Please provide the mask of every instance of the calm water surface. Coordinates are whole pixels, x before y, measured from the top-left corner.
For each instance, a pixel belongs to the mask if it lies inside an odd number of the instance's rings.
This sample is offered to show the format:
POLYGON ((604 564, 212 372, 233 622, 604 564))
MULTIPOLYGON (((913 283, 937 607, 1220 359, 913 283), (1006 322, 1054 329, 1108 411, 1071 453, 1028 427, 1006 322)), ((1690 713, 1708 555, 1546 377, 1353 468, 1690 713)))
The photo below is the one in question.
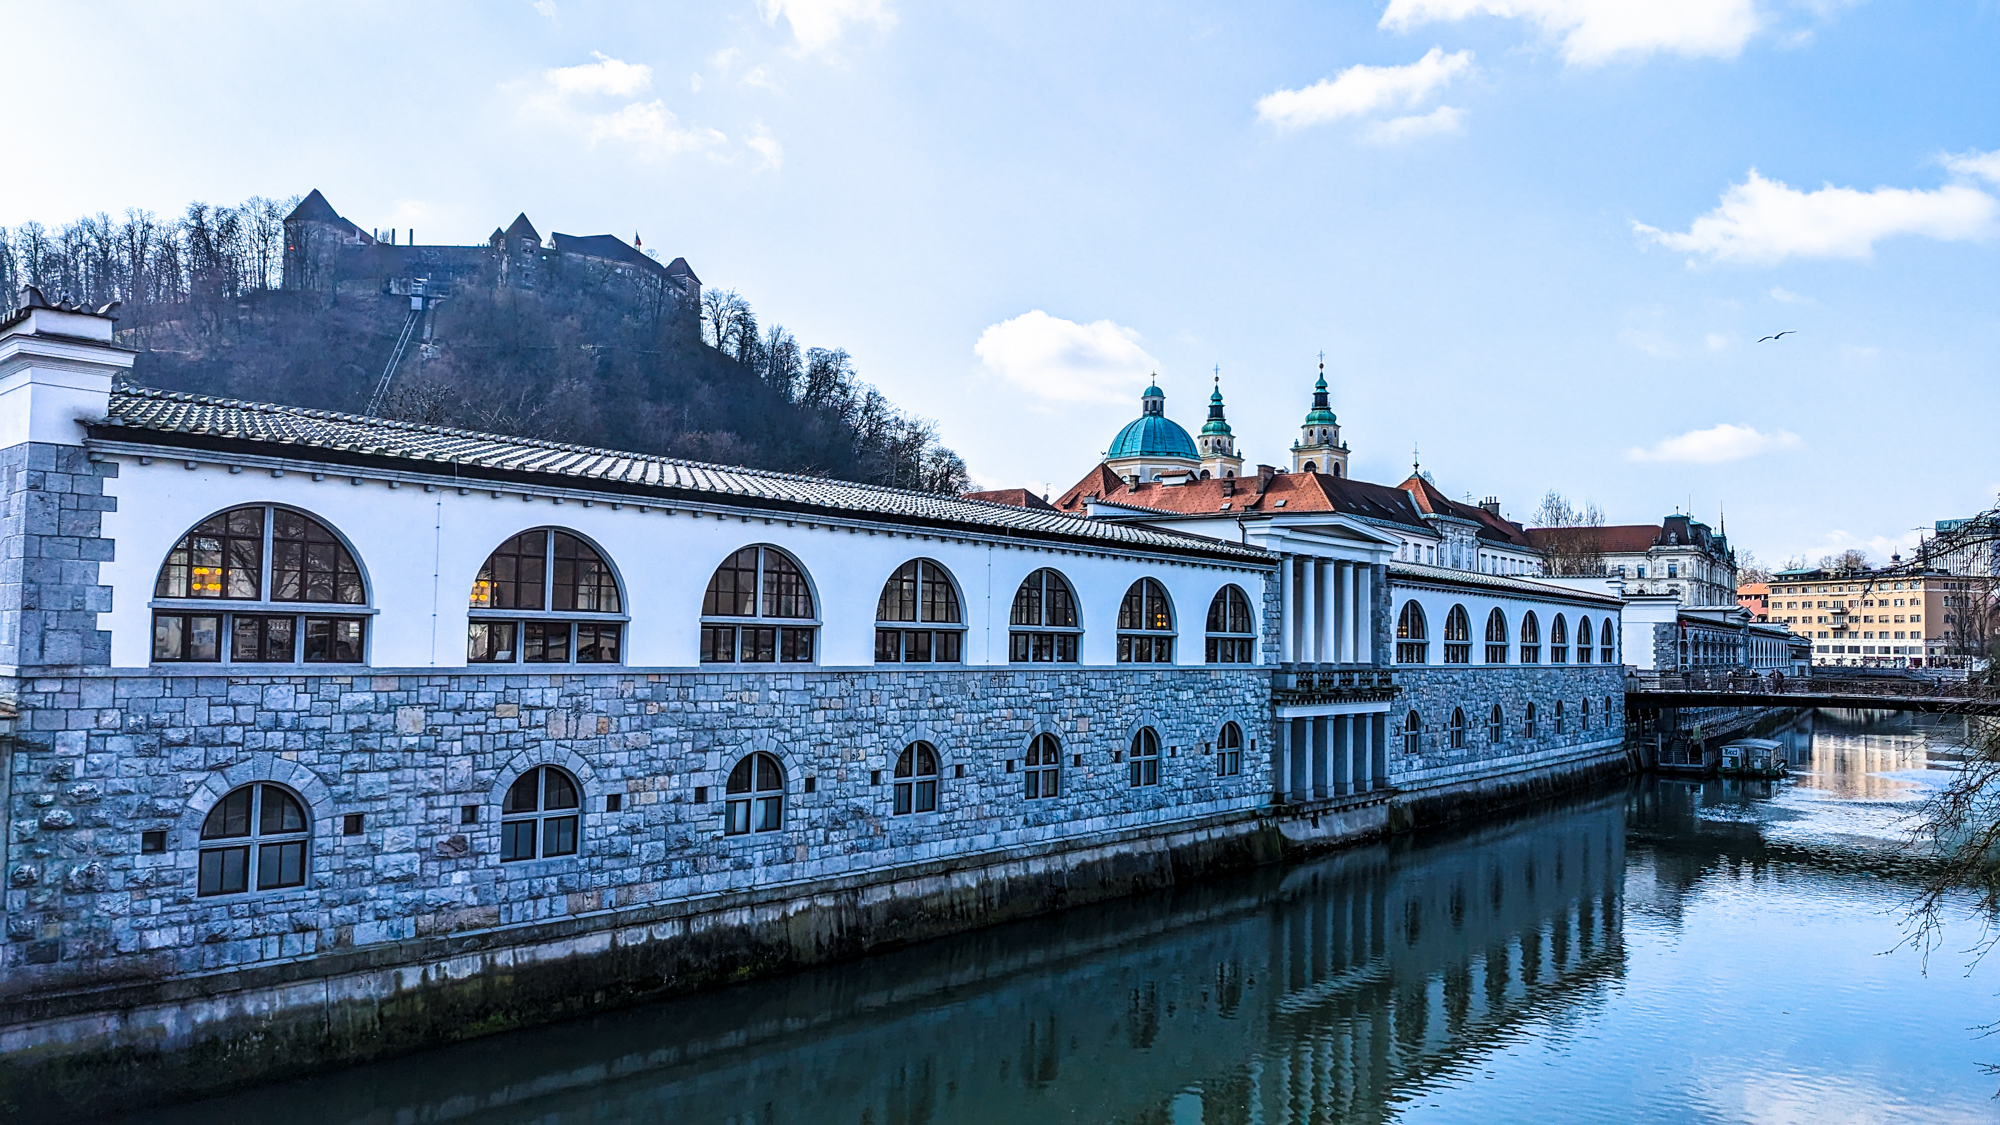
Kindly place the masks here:
POLYGON ((1652 781, 1510 821, 1340 854, 1322 861, 1083 910, 776 981, 486 1040, 133 1118, 150 1122, 573 1124, 628 1121, 870 1125, 1076 1121, 1190 1125, 1347 1121, 2000 1122, 1989 1062, 2000 1062, 2000 1043, 1975 1029, 2000 1017, 2000 961, 1970 971, 1955 950, 1977 935, 1968 923, 1929 965, 1897 946, 1909 887, 1903 820, 1947 766, 1951 731, 1908 717, 1820 713, 1789 730, 1795 775, 1785 783, 1652 781))

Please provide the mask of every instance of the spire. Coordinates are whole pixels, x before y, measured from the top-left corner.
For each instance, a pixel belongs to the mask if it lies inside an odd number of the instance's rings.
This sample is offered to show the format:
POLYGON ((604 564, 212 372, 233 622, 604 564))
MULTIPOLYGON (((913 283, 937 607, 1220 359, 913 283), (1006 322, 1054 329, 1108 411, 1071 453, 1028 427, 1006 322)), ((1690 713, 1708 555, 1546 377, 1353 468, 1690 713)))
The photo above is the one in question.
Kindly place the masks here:
POLYGON ((1232 433, 1224 415, 1224 400, 1219 388, 1219 366, 1215 386, 1210 398, 1208 418, 1200 431, 1202 435, 1228 435, 1232 433))
POLYGON ((1161 416, 1164 412, 1164 393, 1157 384, 1157 373, 1151 375, 1151 381, 1142 394, 1142 415, 1161 416))
POLYGON ((1328 387, 1324 373, 1324 352, 1320 352, 1319 374, 1314 389, 1312 408, 1305 419, 1304 425, 1337 425, 1337 418, 1330 408, 1328 387))

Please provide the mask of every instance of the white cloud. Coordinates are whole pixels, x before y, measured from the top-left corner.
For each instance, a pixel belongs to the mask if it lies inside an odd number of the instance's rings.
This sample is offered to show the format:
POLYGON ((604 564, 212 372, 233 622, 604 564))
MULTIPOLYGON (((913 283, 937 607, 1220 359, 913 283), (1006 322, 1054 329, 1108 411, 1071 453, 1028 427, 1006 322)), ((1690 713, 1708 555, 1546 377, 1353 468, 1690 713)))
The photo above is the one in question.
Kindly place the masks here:
POLYGON ((1035 310, 985 328, 973 349, 989 374, 1042 398, 1062 402, 1129 403, 1160 364, 1138 344, 1140 333, 1105 319, 1082 325, 1035 310))
POLYGON ((719 50, 711 57, 710 64, 716 70, 726 73, 740 57, 740 51, 735 48, 724 48, 719 50))
POLYGON ((1466 49, 1447 56, 1435 46, 1416 62, 1402 66, 1352 65, 1331 79, 1324 79, 1301 90, 1278 90, 1257 101, 1258 116, 1284 130, 1369 114, 1382 109, 1415 107, 1471 67, 1473 53, 1466 49))
POLYGON ((1817 302, 1810 298, 1775 285, 1769 291, 1769 296, 1773 299, 1783 303, 1794 304, 1812 304, 1817 302))
MULTIPOLYGON (((619 145, 643 158, 656 159, 692 152, 715 152, 728 148, 728 137, 714 128, 684 125, 659 99, 629 101, 614 108, 605 106, 605 99, 635 98, 651 90, 653 76, 651 68, 593 52, 596 62, 545 71, 543 87, 525 98, 522 111, 581 137, 591 148, 607 143, 619 145)), ((690 84, 699 90, 699 75, 690 84)))
POLYGON ((1654 358, 1664 359, 1677 357, 1679 352, 1670 341, 1654 330, 1628 329, 1620 335, 1624 341, 1637 349, 1654 358))
POLYGON ((1737 460, 1769 452, 1797 447, 1801 442, 1797 434, 1781 431, 1766 434, 1748 426, 1723 423, 1704 430, 1696 430, 1662 440, 1649 448, 1628 449, 1627 456, 1631 461, 1711 464, 1737 460))
POLYGON ((1869 258, 1877 240, 1898 235, 1920 235, 1946 241, 1982 239, 1995 233, 2000 201, 1980 190, 1952 184, 1932 191, 1880 187, 1868 192, 1829 185, 1810 193, 1761 176, 1752 168, 1745 183, 1730 187, 1715 210, 1697 218, 1686 233, 1669 232, 1635 222, 1634 229, 1667 248, 1716 261, 1771 265, 1790 257, 1869 258))
POLYGON ((727 146, 727 136, 709 127, 682 127, 675 115, 658 100, 645 103, 630 103, 611 113, 590 116, 588 139, 593 146, 606 139, 629 144, 642 155, 658 157, 727 146))
POLYGON ((1391 144, 1432 135, 1463 132, 1464 110, 1449 106, 1441 106, 1427 114, 1400 117, 1378 123, 1370 127, 1364 136, 1374 143, 1391 144))
POLYGON ((1943 162, 1947 169, 1957 174, 1981 178, 2000 186, 2000 149, 1992 152, 1980 153, 1975 151, 1945 156, 1943 162))
POLYGON ((1619 57, 1668 52, 1689 56, 1734 57, 1762 24, 1753 0, 1390 0, 1379 23, 1383 27, 1401 31, 1432 22, 1455 22, 1479 15, 1521 19, 1534 23, 1544 35, 1560 38, 1565 61, 1579 65, 1600 65, 1619 57))
POLYGON ((594 52, 597 62, 570 67, 546 70, 544 77, 547 83, 558 94, 564 96, 632 96, 650 89, 653 71, 647 65, 629 63, 594 52))
POLYGON ((558 17, 556 4, 551 0, 533 0, 531 7, 539 14, 560 26, 560 21, 558 17))
POLYGON ((1729 340, 1725 335, 1717 333, 1710 333, 1705 336, 1705 344, 1710 351, 1719 351, 1724 349, 1728 346, 1729 340))
POLYGON ((849 24, 867 22, 884 29, 894 25, 896 19, 886 0, 758 0, 758 9, 765 22, 774 25, 781 16, 789 22, 800 52, 809 53, 827 48, 840 38, 849 24))
POLYGON ((765 67, 758 66, 746 73, 742 80, 744 84, 752 87, 765 89, 774 92, 780 92, 780 88, 770 76, 765 67))
POLYGON ((783 166, 783 152, 780 144, 762 123, 757 123, 744 143, 761 158, 759 169, 777 170, 783 166))

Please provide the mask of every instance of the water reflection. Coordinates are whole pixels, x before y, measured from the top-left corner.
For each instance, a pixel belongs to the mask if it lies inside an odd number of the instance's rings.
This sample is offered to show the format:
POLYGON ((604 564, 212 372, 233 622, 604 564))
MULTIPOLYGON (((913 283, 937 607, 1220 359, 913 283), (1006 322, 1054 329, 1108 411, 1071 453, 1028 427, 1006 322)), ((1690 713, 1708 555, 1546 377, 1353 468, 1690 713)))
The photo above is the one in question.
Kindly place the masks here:
POLYGON ((1790 1089, 1824 1089, 1837 1071, 1871 1118, 1895 1119, 1894 1104, 1937 1110, 1942 1072, 1984 1102, 1967 1028, 1990 989, 1927 978, 1877 955, 1893 941, 1881 890, 1908 868, 1892 830, 1926 764, 1922 724, 1823 714, 1784 732, 1796 777, 1775 783, 1648 781, 1502 823, 1355 850, 1284 871, 1265 871, 966 936, 799 976, 506 1036, 135 1118, 156 1121, 573 1123, 648 1120, 753 1124, 1091 1121, 1179 1125, 1376 1121, 1416 1116, 1513 1121, 1559 1105, 1588 1118, 1757 1120, 1790 1089), (1876 1020, 1882 1042, 1837 1039, 1784 1050, 1791 1011, 1836 1000, 1843 1014, 1820 1028, 1876 1020), (1882 1065, 1896 1044, 1931 1040, 1956 1035, 1942 1062, 1935 1042, 1882 1065))

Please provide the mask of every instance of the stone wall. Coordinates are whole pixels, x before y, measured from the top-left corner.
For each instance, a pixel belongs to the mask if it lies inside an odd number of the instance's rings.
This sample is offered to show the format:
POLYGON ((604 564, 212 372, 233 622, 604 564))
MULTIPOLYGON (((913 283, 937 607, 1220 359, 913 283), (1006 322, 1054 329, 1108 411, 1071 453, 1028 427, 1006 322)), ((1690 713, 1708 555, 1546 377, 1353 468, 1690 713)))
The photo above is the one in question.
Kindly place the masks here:
POLYGON ((105 981, 234 969, 375 944, 639 906, 1010 850, 1257 808, 1268 785, 1253 764, 1225 779, 1202 747, 1230 719, 1254 737, 1268 725, 1268 672, 1179 668, 1170 670, 680 673, 614 672, 553 675, 392 674, 358 677, 90 673, 20 682, 21 729, 13 763, 3 996, 105 981), (230 789, 256 781, 280 782, 306 801, 312 821, 310 877, 301 889, 197 898, 198 835, 204 816, 230 789), (540 763, 565 767, 583 788, 582 843, 578 856, 501 864, 499 800, 516 776, 540 763), (788 770, 786 828, 742 837, 722 835, 723 790, 734 762, 756 749, 776 754, 788 770), (937 746, 943 768, 936 814, 891 815, 892 772, 901 749, 919 738, 937 746), (1061 796, 1026 801, 1018 765, 1031 738, 1048 731, 1063 742, 1061 796), (1160 784, 1133 788, 1125 755, 1135 730, 1147 724, 1161 735, 1160 784), (141 851, 146 831, 166 833, 163 852, 141 851))
POLYGON ((96 613, 111 609, 111 588, 99 584, 99 564, 112 558, 113 543, 100 537, 102 513, 115 509, 115 499, 105 496, 102 478, 116 475, 116 464, 92 462, 84 448, 24 442, 0 451, 0 667, 109 664, 111 635, 98 629, 96 613))
POLYGON ((1401 691, 1392 707, 1389 724, 1391 783, 1399 789, 1414 790, 1543 767, 1579 757, 1617 753, 1624 740, 1624 669, 1618 665, 1449 666, 1397 666, 1395 674, 1401 691), (1422 733, 1415 756, 1406 752, 1406 715, 1414 709, 1421 718, 1422 733), (1452 747, 1449 722, 1455 708, 1463 709, 1466 721, 1464 747, 1452 747), (1496 744, 1489 734, 1490 709, 1500 703, 1505 721, 1504 737, 1496 744), (1537 709, 1536 734, 1531 738, 1525 732, 1526 706, 1532 701, 1537 709), (1564 703, 1563 731, 1556 731, 1556 702, 1564 703), (1582 703, 1589 703, 1588 723, 1582 722, 1582 703), (1607 698, 1614 704, 1607 715, 1607 698))

